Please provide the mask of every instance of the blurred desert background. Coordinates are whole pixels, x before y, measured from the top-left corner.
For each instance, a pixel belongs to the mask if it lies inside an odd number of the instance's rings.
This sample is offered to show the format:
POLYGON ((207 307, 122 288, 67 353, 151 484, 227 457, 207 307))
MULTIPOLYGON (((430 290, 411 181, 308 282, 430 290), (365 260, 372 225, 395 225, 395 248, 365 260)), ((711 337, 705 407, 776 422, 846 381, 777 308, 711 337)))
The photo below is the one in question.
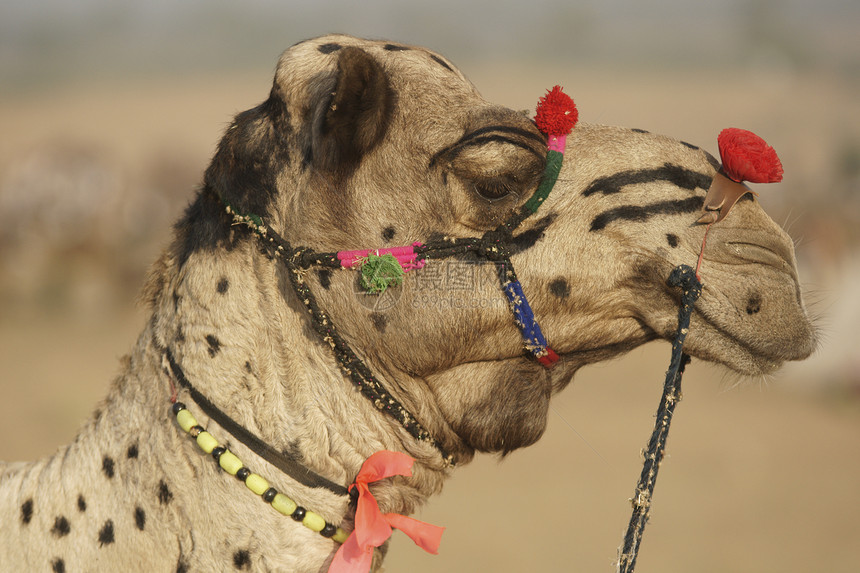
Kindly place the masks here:
MULTIPOLYGON (((682 0, 561 2, 553 0, 419 3, 290 1, 211 2, 14 0, 0 4, 0 460, 35 459, 70 440, 102 396, 147 318, 135 301, 148 266, 170 239, 170 228, 194 192, 222 131, 235 114, 265 99, 279 52, 300 40, 333 30, 425 45, 453 59, 489 99, 516 109, 531 109, 547 88, 559 83, 576 99, 583 121, 637 127, 678 137, 717 153, 716 136, 723 127, 742 127, 760 134, 779 152, 786 172, 784 183, 758 188, 764 208, 795 237, 807 302, 821 329, 821 347, 814 357, 764 379, 744 379, 695 360, 687 372, 638 565, 639 572, 855 572, 860 562, 860 298, 860 7, 856 0, 721 0, 699 5, 682 0)), ((668 343, 653 343, 616 362, 586 368, 554 402, 548 431, 539 444, 501 459, 485 455, 459 471, 417 517, 447 527, 439 556, 427 556, 395 532, 385 571, 610 572, 631 511, 629 501, 642 464, 639 453, 649 437, 670 349, 668 343)))

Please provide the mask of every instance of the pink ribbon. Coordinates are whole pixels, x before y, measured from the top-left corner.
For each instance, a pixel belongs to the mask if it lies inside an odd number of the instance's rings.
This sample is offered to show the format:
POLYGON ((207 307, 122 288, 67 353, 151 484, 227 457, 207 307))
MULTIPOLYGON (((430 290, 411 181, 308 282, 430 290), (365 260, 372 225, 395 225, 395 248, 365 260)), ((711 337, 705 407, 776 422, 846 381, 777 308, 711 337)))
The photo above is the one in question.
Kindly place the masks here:
POLYGON ((370 570, 374 548, 382 545, 392 535, 392 528, 400 529, 420 547, 429 553, 437 554, 444 528, 425 523, 406 516, 394 513, 383 514, 369 488, 369 484, 394 475, 412 476, 411 470, 414 460, 406 454, 388 451, 381 451, 373 454, 363 464, 353 484, 348 487, 351 491, 354 487, 358 492, 358 498, 354 530, 338 550, 329 568, 328 573, 365 573, 370 570))

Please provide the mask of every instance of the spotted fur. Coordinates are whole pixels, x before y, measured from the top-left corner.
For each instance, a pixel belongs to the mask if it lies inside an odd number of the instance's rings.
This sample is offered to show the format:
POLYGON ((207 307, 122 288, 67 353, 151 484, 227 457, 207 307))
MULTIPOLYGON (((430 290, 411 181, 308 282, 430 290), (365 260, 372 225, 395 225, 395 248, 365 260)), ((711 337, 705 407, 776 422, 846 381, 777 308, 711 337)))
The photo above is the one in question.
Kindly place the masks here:
MULTIPOLYGON (((338 545, 275 511, 220 469, 178 428, 170 412, 170 396, 177 388, 164 364, 168 348, 188 378, 208 399, 273 447, 337 483, 348 485, 369 454, 382 449, 407 452, 416 459, 414 476, 374 487, 382 511, 408 514, 439 489, 451 471, 433 447, 413 439, 349 385, 324 342, 317 338, 279 263, 261 251, 257 237, 233 223, 224 206, 261 217, 291 243, 325 251, 395 245, 450 236, 474 236, 495 227, 534 192, 545 166, 546 139, 525 115, 487 102, 448 60, 421 47, 331 35, 296 44, 282 55, 266 100, 236 117, 219 143, 200 190, 175 227, 174 241, 153 266, 145 293, 152 315, 106 398, 75 441, 48 458, 29 464, 0 464, 0 563, 4 570, 101 571, 324 571, 338 545)), ((550 400, 583 365, 617 356, 647 341, 672 335, 678 294, 664 284, 672 266, 694 262, 704 229, 693 224, 716 166, 714 158, 698 147, 643 131, 583 124, 570 136, 559 181, 541 210, 513 235, 512 259, 541 326, 562 361, 550 372, 524 355, 498 284, 498 267, 470 257, 431 262, 382 298, 361 292, 352 271, 310 271, 303 276, 333 321, 394 394, 462 466, 478 451, 506 453, 539 440, 545 428, 550 400)), ((690 353, 746 373, 763 373, 811 353, 815 337, 802 305, 790 239, 749 199, 712 230, 704 266, 706 286, 687 341, 690 353)), ((334 524, 351 529, 353 508, 346 497, 302 486, 254 454, 212 420, 206 428, 274 487, 334 524)), ((195 411, 195 403, 181 387, 177 396, 195 411)))

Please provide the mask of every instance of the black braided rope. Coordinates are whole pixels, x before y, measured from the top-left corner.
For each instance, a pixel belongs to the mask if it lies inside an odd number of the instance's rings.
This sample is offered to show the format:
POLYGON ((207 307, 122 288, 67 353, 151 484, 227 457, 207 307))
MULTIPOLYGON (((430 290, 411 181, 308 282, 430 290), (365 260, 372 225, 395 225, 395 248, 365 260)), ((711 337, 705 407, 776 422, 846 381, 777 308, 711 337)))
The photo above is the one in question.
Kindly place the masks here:
POLYGON ((683 344, 689 329, 690 320, 693 308, 702 291, 702 284, 696 277, 694 269, 686 265, 681 265, 672 270, 667 283, 673 287, 679 287, 683 290, 678 315, 678 326, 672 346, 672 354, 669 368, 666 374, 663 391, 657 412, 655 426, 644 454, 645 458, 642 471, 632 499, 633 511, 619 556, 617 571, 621 573, 633 573, 645 526, 648 520, 652 498, 660 465, 664 456, 669 429, 677 402, 681 399, 681 380, 685 367, 691 358, 683 352, 683 344))
MULTIPOLYGON (((375 407, 397 420, 406 431, 416 439, 433 445, 441 454, 446 463, 453 464, 453 459, 411 413, 385 389, 384 385, 373 375, 363 360, 359 358, 340 334, 331 318, 320 306, 304 279, 304 271, 313 267, 342 268, 336 252, 318 252, 306 247, 293 248, 287 241, 255 215, 237 213, 230 205, 226 205, 226 210, 233 218, 235 223, 247 226, 261 238, 264 249, 271 257, 280 259, 288 270, 289 280, 298 297, 309 313, 313 328, 324 342, 329 344, 342 371, 375 407)), ((490 261, 503 263, 499 278, 502 289, 507 282, 517 281, 517 277, 510 259, 508 245, 513 239, 512 233, 533 211, 523 205, 495 229, 487 232, 481 237, 453 238, 449 237, 415 247, 416 261, 447 258, 472 252, 490 261)))
POLYGON ((320 308, 316 298, 304 280, 304 271, 311 266, 317 265, 333 268, 341 268, 336 253, 316 253, 307 248, 293 249, 288 242, 270 227, 264 224, 259 218, 235 213, 228 205, 227 210, 234 217, 234 221, 249 226, 261 239, 265 251, 274 258, 280 259, 287 269, 290 283, 298 297, 309 313, 313 329, 331 348, 341 370, 375 407, 397 420, 410 435, 435 447, 447 463, 452 464, 454 459, 432 436, 428 430, 397 400, 389 393, 381 382, 374 376, 361 358, 357 356, 348 343, 340 334, 330 316, 320 308))

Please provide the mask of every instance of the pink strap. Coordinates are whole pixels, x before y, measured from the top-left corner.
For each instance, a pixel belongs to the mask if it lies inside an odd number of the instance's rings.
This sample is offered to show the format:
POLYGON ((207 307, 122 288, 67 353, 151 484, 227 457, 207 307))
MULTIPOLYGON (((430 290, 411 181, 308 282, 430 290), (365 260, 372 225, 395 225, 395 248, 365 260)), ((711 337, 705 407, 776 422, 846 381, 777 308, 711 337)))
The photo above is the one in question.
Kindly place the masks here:
POLYGON ((343 268, 350 268, 362 263, 369 254, 374 254, 378 256, 386 254, 390 254, 396 258, 405 271, 422 268, 426 265, 426 260, 416 261, 415 247, 423 246, 421 242, 416 242, 409 246, 394 247, 390 248, 343 251, 338 252, 337 256, 343 268))
POLYGON ((565 151, 566 141, 567 135, 550 135, 548 138, 548 150, 552 151, 556 151, 563 154, 565 151))
POLYGON ((444 528, 425 523, 409 517, 393 513, 382 514, 374 497, 370 491, 368 485, 379 480, 396 475, 412 476, 411 470, 414 460, 406 454, 388 451, 381 451, 373 454, 365 461, 350 489, 356 488, 359 494, 355 518, 355 529, 337 551, 327 573, 365 573, 370 570, 374 548, 383 544, 390 536, 393 528, 399 529, 408 535, 418 546, 436 555, 444 528))

